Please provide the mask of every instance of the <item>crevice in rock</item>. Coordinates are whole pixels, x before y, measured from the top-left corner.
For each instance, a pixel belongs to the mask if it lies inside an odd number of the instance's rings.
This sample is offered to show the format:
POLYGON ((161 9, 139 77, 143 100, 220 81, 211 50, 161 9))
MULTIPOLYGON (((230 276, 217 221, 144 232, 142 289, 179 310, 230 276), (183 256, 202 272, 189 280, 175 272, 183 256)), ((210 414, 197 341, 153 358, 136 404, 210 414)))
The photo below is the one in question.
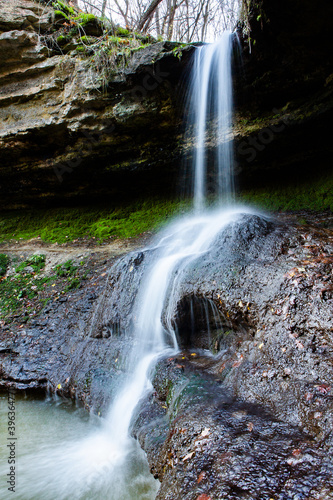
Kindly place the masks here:
POLYGON ((243 306, 243 310, 229 311, 219 303, 217 307, 214 301, 203 296, 201 297, 194 294, 184 296, 178 303, 173 324, 178 338, 178 342, 181 349, 204 349, 209 350, 214 354, 246 339, 252 338, 253 325, 249 323, 247 316, 246 318, 247 308, 243 306))

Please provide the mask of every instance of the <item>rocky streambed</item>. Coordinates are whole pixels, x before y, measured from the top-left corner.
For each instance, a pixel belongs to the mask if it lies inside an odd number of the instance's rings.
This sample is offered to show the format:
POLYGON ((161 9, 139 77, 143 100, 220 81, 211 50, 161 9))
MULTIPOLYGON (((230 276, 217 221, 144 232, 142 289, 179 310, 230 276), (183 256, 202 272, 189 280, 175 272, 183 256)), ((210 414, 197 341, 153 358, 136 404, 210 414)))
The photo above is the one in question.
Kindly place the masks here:
MULTIPOLYGON (((211 252, 204 255, 184 278, 175 302, 174 321, 178 331, 180 353, 159 362, 153 380, 154 392, 142 402, 133 426, 133 433, 147 454, 152 473, 161 481, 158 499, 321 499, 333 498, 332 467, 332 332, 333 292, 332 277, 333 259, 332 216, 328 214, 280 216, 275 220, 244 214, 241 220, 230 225, 211 252), (195 325, 190 327, 192 310, 196 316, 195 325)), ((96 413, 104 414, 112 396, 112 381, 123 375, 126 357, 132 342, 128 327, 132 320, 132 306, 140 280, 154 253, 144 249, 147 239, 95 248, 69 245, 50 248, 37 242, 28 247, 21 244, 2 246, 1 252, 19 260, 7 272, 7 281, 15 276, 13 269, 35 252, 46 255, 46 266, 36 274, 30 269, 31 276, 52 276, 56 268, 61 270, 69 259, 77 269, 73 277, 59 273, 30 299, 33 312, 27 315, 23 307, 11 321, 2 320, 0 352, 1 360, 1 387, 23 390, 49 390, 61 396, 75 398, 96 413), (67 289, 64 280, 77 278, 77 286, 67 289), (41 298, 49 298, 45 306, 37 305, 41 298)))

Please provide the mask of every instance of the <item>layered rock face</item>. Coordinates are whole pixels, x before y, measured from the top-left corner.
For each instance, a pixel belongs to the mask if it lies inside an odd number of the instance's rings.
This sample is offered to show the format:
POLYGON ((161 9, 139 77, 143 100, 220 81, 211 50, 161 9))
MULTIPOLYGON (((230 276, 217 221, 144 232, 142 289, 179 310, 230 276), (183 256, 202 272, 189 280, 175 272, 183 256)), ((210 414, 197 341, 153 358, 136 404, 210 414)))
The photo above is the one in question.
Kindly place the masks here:
POLYGON ((331 171, 329 159, 332 154, 332 144, 330 138, 330 128, 333 112, 333 58, 330 46, 327 42, 330 36, 330 20, 333 14, 332 2, 325 1, 317 5, 310 1, 295 1, 262 0, 242 3, 249 5, 245 10, 247 36, 243 37, 242 29, 238 30, 242 41, 243 57, 243 67, 236 70, 236 96, 237 118, 235 126, 237 159, 241 170, 240 177, 240 186, 286 185, 290 180, 299 184, 305 179, 312 179, 331 171))
MULTIPOLYGON (((142 47, 125 60, 120 58, 106 77, 91 53, 82 54, 75 43, 65 45, 56 39, 62 20, 56 17, 53 9, 34 1, 15 0, 9 3, 1 0, 0 23, 0 112, 1 208, 43 204, 51 205, 108 200, 116 202, 126 197, 175 192, 178 180, 183 148, 181 131, 182 105, 177 90, 186 75, 192 48, 183 50, 181 60, 176 57, 175 45, 170 43, 155 43, 142 47)), ((290 5, 267 0, 251 4, 248 10, 249 42, 241 36, 243 67, 234 60, 236 114, 234 126, 238 181, 241 188, 264 187, 312 179, 330 172, 329 156, 333 153, 330 138, 333 99, 332 54, 325 40, 330 31, 329 20, 332 6, 326 2, 317 9, 308 2, 290 5)), ((100 28, 90 31, 100 36, 104 30, 100 28)))
POLYGON ((99 199, 110 196, 121 198, 126 194, 142 194, 149 179, 149 189, 163 190, 166 185, 166 171, 169 186, 172 181, 172 172, 178 162, 177 148, 178 120, 175 103, 175 89, 186 60, 186 53, 182 64, 172 51, 176 45, 165 43, 157 43, 142 47, 121 68, 116 66, 106 82, 94 65, 93 57, 82 56, 74 49, 64 54, 54 38, 52 47, 52 33, 58 26, 52 9, 33 1, 15 0, 11 2, 0 1, 0 41, 1 63, 0 86, 0 116, 1 208, 44 202, 51 204, 79 198, 99 199))

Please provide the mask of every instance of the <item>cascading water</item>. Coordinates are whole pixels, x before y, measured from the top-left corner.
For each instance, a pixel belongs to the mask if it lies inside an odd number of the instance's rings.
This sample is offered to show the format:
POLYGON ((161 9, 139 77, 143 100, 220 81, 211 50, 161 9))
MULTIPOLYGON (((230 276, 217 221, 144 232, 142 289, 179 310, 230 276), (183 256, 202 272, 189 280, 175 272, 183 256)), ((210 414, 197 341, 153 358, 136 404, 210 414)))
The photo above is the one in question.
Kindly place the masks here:
POLYGON ((114 402, 109 418, 110 427, 116 429, 117 437, 121 447, 129 434, 129 428, 133 412, 143 394, 150 387, 149 374, 157 360, 171 349, 177 350, 176 334, 171 324, 178 296, 177 291, 184 272, 188 265, 208 250, 224 227, 236 218, 239 212, 234 210, 206 213, 204 210, 206 195, 205 181, 207 168, 206 149, 207 124, 212 119, 216 121, 217 159, 217 184, 216 193, 220 204, 231 201, 234 194, 232 170, 231 122, 232 102, 231 57, 232 36, 227 31, 217 43, 200 48, 196 51, 190 96, 191 115, 194 116, 195 141, 194 168, 194 215, 182 219, 169 226, 162 234, 155 247, 156 257, 139 290, 134 308, 134 315, 137 319, 134 326, 135 345, 132 354, 130 364, 136 368, 114 402))
MULTIPOLYGON (((229 32, 225 32, 220 40, 216 43, 197 49, 195 56, 191 82, 191 91, 189 95, 189 119, 187 128, 195 132, 195 143, 193 173, 193 197, 195 210, 200 211, 205 207, 208 193, 207 184, 208 177, 207 172, 208 159, 207 155, 208 151, 206 145, 208 140, 213 143, 216 152, 214 164, 215 171, 213 191, 219 203, 227 203, 232 201, 234 196, 233 158, 231 134, 232 104, 232 84, 231 65, 232 37, 229 32)), ((212 165, 209 165, 211 171, 212 165)))
POLYGON ((154 258, 141 283, 134 306, 133 336, 134 344, 128 363, 128 372, 113 401, 109 414, 102 422, 100 429, 79 442, 71 441, 67 443, 65 455, 62 448, 56 446, 52 449, 43 450, 21 461, 20 474, 22 484, 29 483, 29 487, 20 498, 39 500, 99 498, 123 500, 128 498, 153 499, 156 493, 156 483, 148 485, 144 491, 124 492, 129 466, 142 452, 130 434, 131 419, 140 400, 151 388, 150 375, 158 359, 178 349, 173 320, 179 297, 179 289, 186 270, 211 248, 225 227, 245 212, 235 208, 222 210, 222 201, 229 203, 233 198, 231 122, 232 100, 231 67, 231 35, 227 32, 218 43, 196 49, 191 90, 190 107, 194 122, 190 126, 195 130, 193 214, 176 221, 164 230, 153 247, 154 258), (212 212, 205 209, 208 192, 207 185, 208 164, 206 143, 214 131, 217 154, 215 173, 216 180, 215 194, 220 206, 212 212))

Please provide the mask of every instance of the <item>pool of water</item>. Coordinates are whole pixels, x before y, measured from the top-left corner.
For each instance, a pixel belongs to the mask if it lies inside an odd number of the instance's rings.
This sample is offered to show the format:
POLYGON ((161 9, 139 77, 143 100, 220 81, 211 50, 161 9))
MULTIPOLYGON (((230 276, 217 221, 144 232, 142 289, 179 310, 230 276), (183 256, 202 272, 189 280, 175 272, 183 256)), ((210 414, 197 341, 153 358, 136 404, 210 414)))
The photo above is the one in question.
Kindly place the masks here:
POLYGON ((49 500, 81 499, 86 500, 153 500, 156 496, 160 483, 151 476, 145 454, 134 439, 128 439, 125 450, 119 450, 114 446, 111 433, 103 419, 89 415, 81 408, 76 408, 72 403, 61 400, 21 398, 16 395, 13 407, 15 420, 15 431, 13 436, 9 436, 8 423, 8 394, 1 393, 0 398, 0 495, 0 499, 49 500), (15 492, 8 490, 13 484, 15 492), (6 483, 11 479, 13 483, 6 483))

